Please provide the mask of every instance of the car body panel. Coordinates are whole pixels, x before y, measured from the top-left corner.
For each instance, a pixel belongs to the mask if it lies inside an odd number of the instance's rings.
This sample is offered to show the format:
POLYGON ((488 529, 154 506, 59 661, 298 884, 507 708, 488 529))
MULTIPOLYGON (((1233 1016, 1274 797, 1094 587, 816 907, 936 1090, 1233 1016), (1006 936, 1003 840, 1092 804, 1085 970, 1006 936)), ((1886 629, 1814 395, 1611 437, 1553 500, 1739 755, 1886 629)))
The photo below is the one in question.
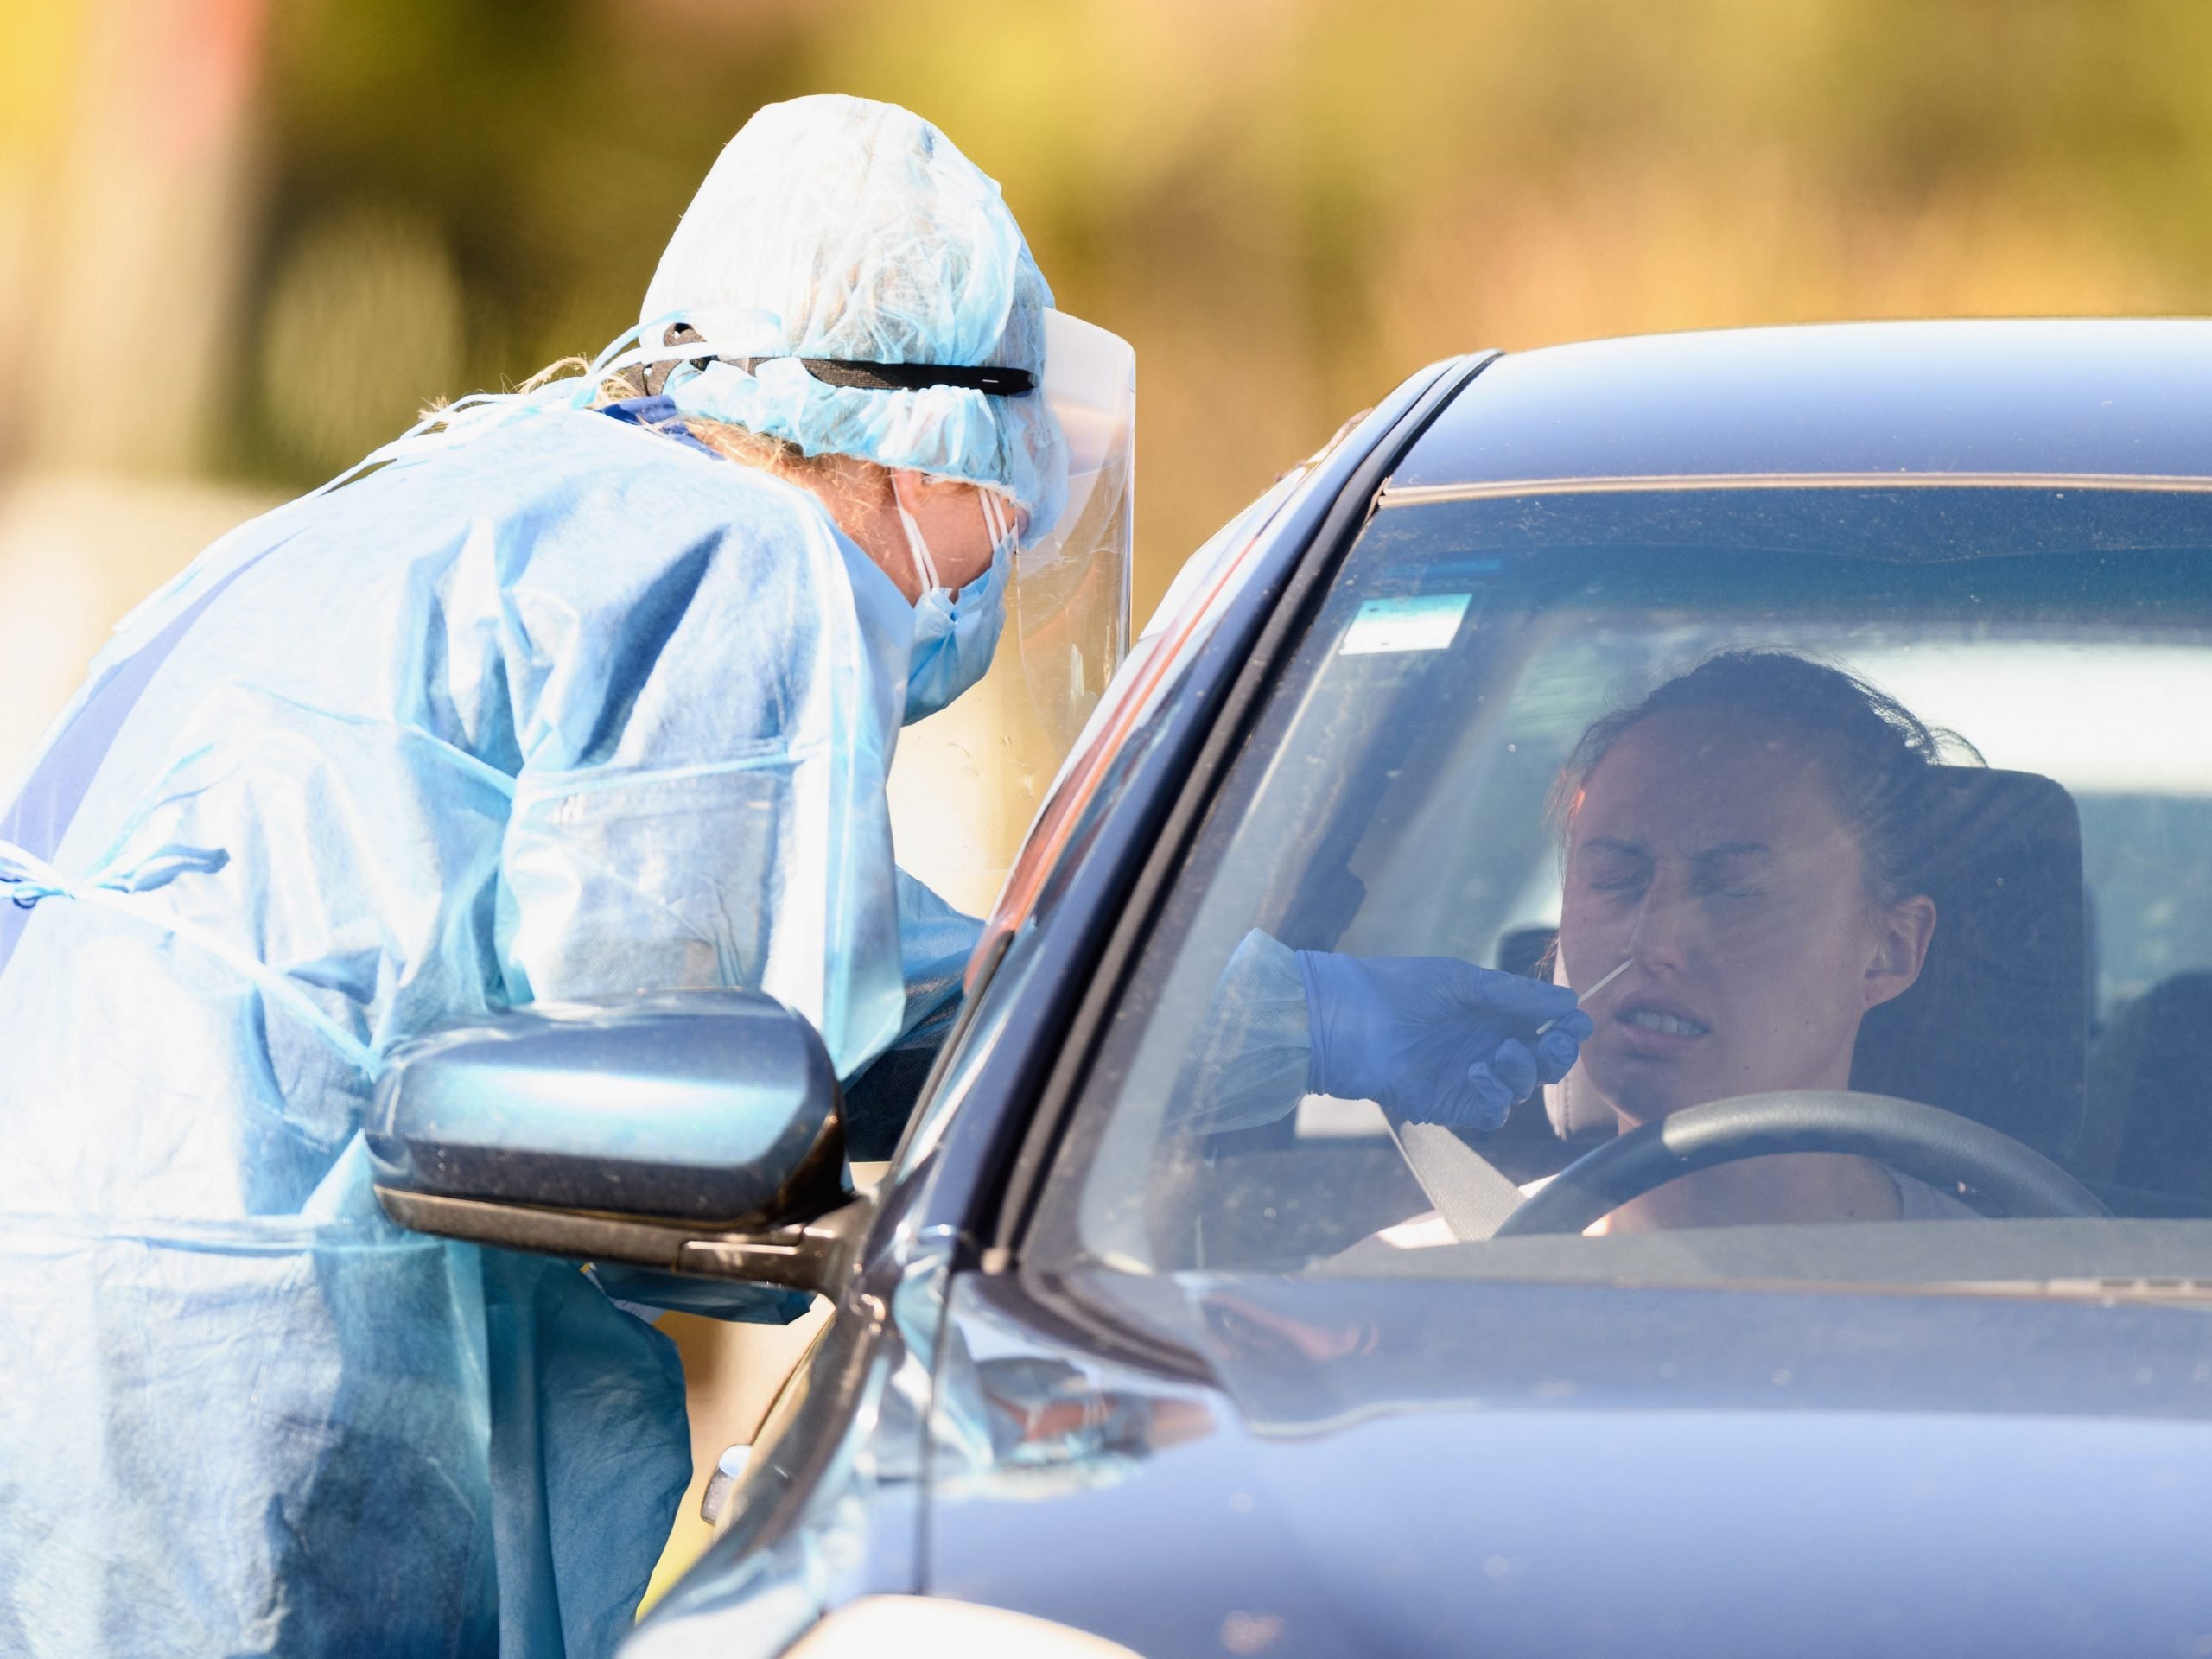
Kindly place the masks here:
POLYGON ((2212 1508, 2212 1325, 2202 1310, 1994 1299, 1232 1278, 1038 1286, 1014 1276, 958 1281, 953 1348, 977 1355, 982 1373, 1052 1379, 1049 1407, 1001 1385, 1000 1455, 986 1465, 943 1463, 931 1497, 930 1588, 1090 1630, 1147 1654, 1532 1654, 2188 1653, 2212 1626, 2212 1580, 2201 1571, 2201 1536, 2212 1508), (1071 1296, 1115 1306, 1203 1355, 1213 1380, 1148 1373, 1052 1335, 1071 1296))

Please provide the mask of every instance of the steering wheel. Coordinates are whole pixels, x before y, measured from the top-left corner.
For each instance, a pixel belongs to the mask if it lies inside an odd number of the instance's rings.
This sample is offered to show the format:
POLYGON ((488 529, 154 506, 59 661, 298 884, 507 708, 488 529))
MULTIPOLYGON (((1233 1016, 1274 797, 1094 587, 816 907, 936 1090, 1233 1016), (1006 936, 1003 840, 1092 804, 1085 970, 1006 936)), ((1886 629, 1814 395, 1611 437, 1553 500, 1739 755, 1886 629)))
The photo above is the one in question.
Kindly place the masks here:
POLYGON ((2090 1192, 2056 1164, 2012 1137, 1952 1112, 1901 1098, 1845 1090, 1784 1090, 1738 1096, 1682 1110, 1646 1124, 1580 1157, 1514 1210, 1492 1236, 1577 1233, 1634 1198, 1693 1171, 1774 1154, 1817 1152, 1866 1156, 1941 1188, 1964 1181, 1998 1214, 2011 1217, 2107 1217, 2109 1211, 2090 1192))

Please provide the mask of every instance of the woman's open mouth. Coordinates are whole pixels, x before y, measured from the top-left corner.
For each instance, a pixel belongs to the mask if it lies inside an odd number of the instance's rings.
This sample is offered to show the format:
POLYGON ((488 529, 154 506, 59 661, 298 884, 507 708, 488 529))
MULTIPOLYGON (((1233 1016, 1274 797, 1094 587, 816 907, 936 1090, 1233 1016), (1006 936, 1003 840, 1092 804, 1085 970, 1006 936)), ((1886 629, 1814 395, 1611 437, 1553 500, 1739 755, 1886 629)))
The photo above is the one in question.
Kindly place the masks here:
POLYGON ((1630 1002, 1615 1014, 1613 1022, 1630 1052, 1662 1055, 1677 1052, 1709 1033, 1710 1027, 1679 1007, 1644 1001, 1630 1002))
POLYGON ((1636 1009, 1623 1016, 1625 1022, 1643 1028, 1683 1035, 1702 1034, 1707 1027, 1678 1016, 1645 1009, 1636 1009))

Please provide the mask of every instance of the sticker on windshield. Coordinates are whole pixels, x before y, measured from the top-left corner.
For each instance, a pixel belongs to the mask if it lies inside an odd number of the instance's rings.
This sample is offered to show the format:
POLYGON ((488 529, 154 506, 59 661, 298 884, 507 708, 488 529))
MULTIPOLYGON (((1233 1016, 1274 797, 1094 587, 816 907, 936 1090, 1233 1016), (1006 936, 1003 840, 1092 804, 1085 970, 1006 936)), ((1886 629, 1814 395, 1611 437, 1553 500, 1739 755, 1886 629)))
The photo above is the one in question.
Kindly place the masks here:
POLYGON ((1364 601, 1345 633, 1338 650, 1341 655, 1372 654, 1446 649, 1452 643, 1471 601, 1470 593, 1374 599, 1364 601))

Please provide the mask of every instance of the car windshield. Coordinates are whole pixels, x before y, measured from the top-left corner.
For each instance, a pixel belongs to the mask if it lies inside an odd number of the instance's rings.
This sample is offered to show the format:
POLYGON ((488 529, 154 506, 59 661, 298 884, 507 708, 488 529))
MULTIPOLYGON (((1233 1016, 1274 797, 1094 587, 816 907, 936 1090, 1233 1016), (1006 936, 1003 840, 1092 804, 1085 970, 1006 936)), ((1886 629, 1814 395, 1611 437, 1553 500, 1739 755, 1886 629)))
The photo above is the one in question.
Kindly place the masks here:
POLYGON ((2212 493, 2077 481, 1867 486, 1818 480, 1743 485, 1526 486, 1385 494, 1268 695, 1130 974, 1042 1198, 1027 1259, 1121 1268, 1668 1281, 2095 1281, 2211 1274, 2212 1091, 2212 493), (1497 1217, 1627 1132, 1718 1099, 1812 1097, 1876 1123, 1882 1096, 1936 1106, 1998 1131, 2012 1163, 2056 1162, 2110 1212, 2022 1198, 2003 1168, 1871 1146, 1757 1158, 1748 1140, 1713 1168, 1632 1197, 1597 1224, 1497 1230, 1497 1217), (1437 996, 1484 998, 1498 982, 1400 958, 1440 958, 1589 990, 1593 1033, 1573 1071, 1486 1130, 1452 1104, 1468 1058, 1433 1015, 1437 996), (1326 1064, 1313 1053, 1308 1004, 1327 1003, 1326 1064))

